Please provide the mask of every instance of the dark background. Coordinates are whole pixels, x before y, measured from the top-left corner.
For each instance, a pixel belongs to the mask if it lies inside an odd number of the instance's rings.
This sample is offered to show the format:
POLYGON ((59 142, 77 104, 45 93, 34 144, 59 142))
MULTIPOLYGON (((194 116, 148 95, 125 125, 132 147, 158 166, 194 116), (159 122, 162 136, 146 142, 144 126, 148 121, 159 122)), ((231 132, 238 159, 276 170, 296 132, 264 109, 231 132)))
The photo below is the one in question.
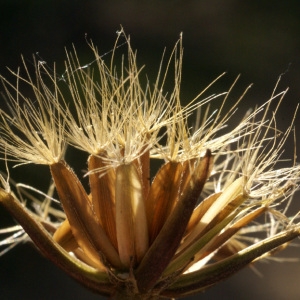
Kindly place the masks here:
MULTIPOLYGON (((57 73, 62 74, 64 70, 65 47, 69 49, 75 44, 79 55, 86 63, 90 62, 88 47, 85 40, 85 33, 99 48, 99 53, 105 53, 112 49, 120 23, 131 37, 133 48, 138 49, 138 63, 147 65, 146 72, 153 80, 158 67, 162 52, 165 46, 170 52, 180 33, 183 32, 184 56, 182 95, 183 103, 190 99, 222 72, 226 71, 227 75, 217 84, 216 89, 212 88, 211 93, 227 89, 237 75, 243 74, 236 88, 236 95, 251 83, 255 83, 241 106, 241 112, 262 102, 269 98, 279 75, 284 73, 278 89, 290 88, 278 116, 279 127, 283 129, 288 126, 300 95, 300 12, 299 1, 270 1, 264 0, 240 1, 236 0, 218 1, 214 0, 196 1, 98 1, 63 0, 59 1, 41 0, 32 1, 0 0, 0 74, 7 75, 6 65, 15 70, 21 64, 20 53, 30 63, 33 53, 37 52, 51 66, 53 62, 57 61, 57 73)), ((0 299, 100 299, 95 295, 88 292, 39 255, 37 251, 29 245, 22 245, 0 258, 0 299)), ((269 262, 254 265, 261 275, 257 275, 251 268, 246 268, 228 280, 200 295, 188 299, 299 299, 300 291, 300 262, 287 263, 269 262)), ((48 179, 42 183, 40 179, 46 170, 27 166, 13 170, 13 177, 43 188, 48 185, 48 179)), ((280 254, 283 257, 300 257, 299 247, 292 247, 280 254)), ((0 222, 5 222, 9 216, 0 209, 0 222)), ((297 134, 299 141, 299 113, 296 120, 297 134)), ((300 208, 298 195, 295 199, 295 210, 300 208)), ((291 144, 286 153, 291 157, 293 148, 291 144)))

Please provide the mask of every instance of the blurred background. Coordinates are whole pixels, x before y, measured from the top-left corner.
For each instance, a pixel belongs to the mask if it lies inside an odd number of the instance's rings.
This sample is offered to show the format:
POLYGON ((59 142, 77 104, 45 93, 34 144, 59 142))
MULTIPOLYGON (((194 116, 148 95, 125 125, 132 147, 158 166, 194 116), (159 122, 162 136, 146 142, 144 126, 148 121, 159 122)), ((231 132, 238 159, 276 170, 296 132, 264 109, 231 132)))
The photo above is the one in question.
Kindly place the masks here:
MULTIPOLYGON (((146 65, 145 73, 154 81, 164 47, 171 51, 181 32, 183 32, 184 58, 182 88, 182 101, 187 102, 224 71, 228 73, 207 94, 216 93, 228 89, 235 78, 241 73, 241 77, 231 97, 232 105, 235 100, 234 95, 239 95, 249 84, 255 83, 240 106, 241 115, 249 108, 262 103, 269 98, 279 76, 283 73, 278 90, 289 88, 277 119, 279 127, 283 130, 290 124, 293 113, 300 98, 300 12, 299 1, 262 0, 242 1, 235 0, 171 1, 128 1, 64 0, 57 1, 51 0, 36 1, 0 0, 0 74, 10 77, 6 67, 16 70, 21 64, 21 53, 29 65, 33 60, 31 55, 36 53, 52 68, 54 60, 57 65, 57 73, 62 75, 64 71, 65 48, 71 50, 74 43, 83 64, 91 62, 91 54, 85 38, 91 39, 99 47, 99 52, 104 54, 112 49, 121 24, 130 36, 133 48, 138 50, 138 61, 140 65, 146 65)), ((45 259, 29 244, 19 246, 0 258, 0 299, 6 300, 19 299, 99 299, 99 297, 84 289, 45 259)), ((274 299, 299 299, 300 262, 268 262, 254 264, 260 275, 249 267, 202 294, 186 299, 274 299)), ((11 176, 15 179, 45 189, 50 181, 40 179, 48 172, 47 168, 35 169, 31 165, 13 169, 11 176)), ((300 258, 299 243, 297 247, 290 247, 278 255, 284 258, 300 258)), ((4 224, 10 218, 0 207, 0 223, 4 224)), ((299 193, 295 198, 294 210, 300 210, 299 193)), ((299 113, 296 120, 297 136, 300 141, 299 113)), ((293 145, 284 153, 288 158, 293 156, 293 145)))

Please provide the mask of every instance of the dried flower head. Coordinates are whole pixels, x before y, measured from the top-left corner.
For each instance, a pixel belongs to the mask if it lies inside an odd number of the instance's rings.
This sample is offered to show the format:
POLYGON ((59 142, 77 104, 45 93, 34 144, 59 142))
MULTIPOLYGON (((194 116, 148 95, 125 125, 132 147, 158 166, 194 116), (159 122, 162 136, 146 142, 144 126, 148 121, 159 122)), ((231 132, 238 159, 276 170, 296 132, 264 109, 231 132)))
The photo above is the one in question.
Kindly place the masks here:
POLYGON ((0 201, 21 225, 0 230, 0 234, 12 234, 1 241, 0 246, 7 246, 2 253, 19 242, 30 238, 43 254, 74 278, 93 291, 117 299, 152 299, 181 297, 202 291, 231 275, 246 265, 269 255, 300 234, 300 226, 294 218, 286 217, 286 204, 298 187, 300 179, 300 166, 293 162, 290 167, 279 168, 285 143, 292 130, 292 125, 283 133, 276 128, 276 113, 286 91, 273 95, 265 104, 246 114, 239 124, 231 130, 226 125, 233 116, 237 105, 244 95, 224 114, 224 107, 230 91, 204 98, 202 92, 184 108, 180 103, 180 88, 183 50, 181 37, 173 51, 165 69, 161 63, 157 79, 153 86, 149 82, 145 86, 140 82, 142 70, 137 67, 136 54, 131 48, 129 38, 120 30, 118 37, 126 38, 127 56, 122 58, 120 67, 115 66, 115 46, 110 64, 106 64, 92 43, 89 44, 95 56, 94 64, 82 67, 75 51, 67 55, 66 72, 59 78, 51 74, 42 62, 36 61, 36 75, 33 80, 25 64, 26 77, 11 71, 17 79, 16 86, 1 77, 11 113, 0 110, 0 150, 4 158, 21 164, 28 163, 48 165, 54 184, 48 192, 38 192, 46 197, 44 201, 32 197, 22 185, 23 197, 18 196, 10 189, 9 180, 1 177, 0 201), (89 154, 87 176, 89 180, 89 191, 85 188, 64 158, 66 145, 78 148, 89 154), (174 61, 175 82, 173 91, 167 95, 164 90, 166 76, 174 61), (34 99, 26 98, 20 89, 20 83, 28 84, 33 89, 34 99), (154 178, 150 180, 150 167, 155 160, 162 163, 154 178), (223 97, 219 110, 211 113, 208 103, 223 97), (62 207, 58 207, 52 196, 54 185, 62 207), (198 115, 196 125, 191 126, 188 119, 194 113, 198 115), (270 114, 271 107, 276 101, 275 110, 270 114))

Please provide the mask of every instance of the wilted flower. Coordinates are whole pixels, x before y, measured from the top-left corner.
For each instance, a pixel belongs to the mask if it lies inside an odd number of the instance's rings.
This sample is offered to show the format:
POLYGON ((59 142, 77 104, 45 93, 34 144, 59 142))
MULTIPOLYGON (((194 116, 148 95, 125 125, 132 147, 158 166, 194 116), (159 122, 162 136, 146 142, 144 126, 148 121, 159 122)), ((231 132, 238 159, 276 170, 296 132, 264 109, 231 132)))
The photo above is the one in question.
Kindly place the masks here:
POLYGON ((162 62, 156 83, 143 85, 140 80, 142 69, 137 68, 136 55, 131 48, 129 40, 122 31, 118 35, 125 37, 129 55, 122 58, 120 69, 114 65, 115 50, 112 55, 111 63, 107 65, 91 43, 90 47, 94 51, 96 68, 92 64, 82 67, 75 52, 67 55, 66 71, 61 78, 51 74, 42 62, 36 61, 36 79, 32 78, 25 64, 26 77, 13 72, 17 79, 16 86, 2 78, 11 114, 1 111, 0 142, 3 158, 23 164, 30 163, 48 165, 62 209, 57 204, 50 193, 44 193, 45 201, 39 201, 27 193, 21 198, 11 191, 9 181, 2 177, 3 188, 0 192, 0 201, 21 225, 0 231, 6 234, 14 232, 0 243, 9 247, 29 237, 43 254, 74 278, 93 291, 117 299, 148 299, 181 297, 202 291, 222 280, 254 261, 267 256, 300 234, 300 225, 296 223, 296 217, 288 219, 283 203, 293 195, 300 180, 300 166, 293 163, 291 167, 279 168, 284 145, 292 129, 292 125, 282 134, 276 127, 276 112, 285 93, 274 94, 265 104, 248 113, 234 129, 224 127, 233 116, 238 102, 224 115, 223 110, 229 92, 201 99, 203 92, 183 108, 180 103, 180 89, 182 58, 181 38, 176 45, 164 73, 162 62), (87 191, 64 158, 67 144, 89 153, 88 166, 89 191, 87 191), (168 95, 164 90, 166 76, 172 64, 174 60, 175 82, 173 91, 168 95), (33 101, 24 96, 18 86, 27 83, 35 93, 33 101), (219 111, 209 112, 209 102, 224 97, 219 111), (162 163, 153 179, 149 169, 156 160, 162 163), (191 127, 188 118, 193 113, 197 114, 197 124, 191 127), (270 107, 276 101, 275 111, 269 116, 270 107), (258 221, 263 219, 265 223, 259 225, 258 221))

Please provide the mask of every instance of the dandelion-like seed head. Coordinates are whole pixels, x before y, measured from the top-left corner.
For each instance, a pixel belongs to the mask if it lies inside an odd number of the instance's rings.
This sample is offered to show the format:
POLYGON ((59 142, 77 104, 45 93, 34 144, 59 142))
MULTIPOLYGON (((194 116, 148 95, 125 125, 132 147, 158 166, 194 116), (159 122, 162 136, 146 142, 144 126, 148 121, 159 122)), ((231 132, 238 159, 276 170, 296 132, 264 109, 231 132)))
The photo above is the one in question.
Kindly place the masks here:
POLYGON ((268 256, 300 234, 297 215, 290 219, 287 215, 288 204, 299 185, 300 167, 294 161, 290 167, 281 168, 282 154, 288 137, 293 131, 293 123, 283 134, 276 127, 276 115, 285 93, 273 94, 266 103, 250 112, 233 128, 227 125, 234 116, 237 106, 248 89, 228 111, 224 112, 229 93, 233 86, 225 93, 203 97, 210 85, 186 106, 180 104, 180 90, 183 50, 181 36, 165 66, 162 59, 155 84, 141 80, 144 68, 139 68, 128 38, 121 29, 108 65, 90 41, 89 46, 96 57, 92 64, 82 66, 75 50, 67 55, 66 70, 61 78, 51 74, 44 63, 36 62, 34 80, 24 63, 26 77, 12 71, 18 81, 15 85, 1 77, 10 113, 0 110, 0 148, 3 158, 20 164, 29 163, 48 165, 54 183, 47 193, 23 184, 15 184, 19 193, 14 193, 9 186, 10 179, 1 178, 0 201, 20 224, 0 231, 0 234, 10 235, 0 242, 0 246, 6 246, 2 254, 21 241, 31 239, 44 255, 89 289, 115 299, 159 299, 185 296, 205 290, 252 262, 268 256), (86 177, 90 180, 88 190, 83 186, 64 156, 67 144, 88 153, 86 177), (127 56, 122 56, 120 68, 115 66, 118 44, 123 37, 127 46, 127 56), (165 92, 165 81, 173 63, 174 65, 174 89, 170 92, 165 92), (19 82, 30 85, 34 98, 24 97, 19 82), (150 170, 154 160, 162 164, 152 179, 150 170), (211 112, 209 104, 222 98, 218 111, 211 112), (263 224, 253 223, 265 214, 270 221, 263 224), (192 127, 188 119, 194 114, 198 117, 192 127), (59 199, 51 198, 55 188, 59 199), (56 201, 60 202, 62 210, 52 204, 56 201), (265 233, 265 239, 260 235, 253 237, 253 233, 265 233), (271 114, 271 107, 276 101, 275 109, 271 114), (28 190, 38 193, 34 198, 28 190))
POLYGON ((50 77, 54 87, 54 92, 49 89, 43 81, 41 73, 46 71, 43 64, 36 62, 36 85, 31 77, 24 61, 23 61, 26 73, 28 78, 23 78, 18 72, 10 72, 16 77, 17 81, 16 85, 9 83, 5 78, 1 77, 2 82, 6 92, 6 100, 9 106, 10 114, 1 110, 1 149, 2 153, 10 157, 10 159, 24 163, 47 164, 58 162, 63 157, 65 143, 64 132, 64 123, 61 116, 59 116, 57 109, 59 94, 56 83, 57 77, 50 77), (19 88, 19 83, 24 83, 32 89, 34 96, 34 101, 23 95, 19 88))

